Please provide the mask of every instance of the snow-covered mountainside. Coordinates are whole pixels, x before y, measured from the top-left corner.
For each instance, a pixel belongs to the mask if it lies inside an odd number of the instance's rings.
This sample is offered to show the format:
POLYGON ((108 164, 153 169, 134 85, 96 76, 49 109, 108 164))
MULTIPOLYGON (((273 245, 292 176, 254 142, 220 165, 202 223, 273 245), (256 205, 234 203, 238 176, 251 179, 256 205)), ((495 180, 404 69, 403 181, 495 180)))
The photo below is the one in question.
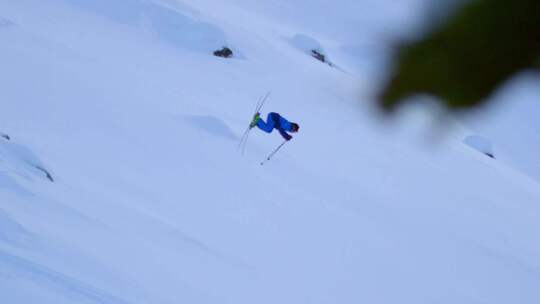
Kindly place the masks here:
POLYGON ((424 111, 412 107, 386 128, 372 110, 372 97, 385 44, 374 39, 380 34, 406 32, 405 25, 414 21, 421 1, 395 1, 101 0, 0 0, 0 131, 7 136, 0 137, 0 303, 453 303, 540 303, 540 185, 496 158, 492 159, 462 141, 475 134, 459 127, 443 133, 442 140, 425 144, 426 129, 435 127, 424 111), (259 97, 272 91, 261 112, 275 111, 300 124, 300 131, 264 167, 259 164, 282 141, 281 136, 252 129, 244 155, 236 149, 259 97), (233 52, 233 58, 215 57, 212 53, 227 45, 233 52), (332 64, 324 64, 313 57, 313 47, 332 64))

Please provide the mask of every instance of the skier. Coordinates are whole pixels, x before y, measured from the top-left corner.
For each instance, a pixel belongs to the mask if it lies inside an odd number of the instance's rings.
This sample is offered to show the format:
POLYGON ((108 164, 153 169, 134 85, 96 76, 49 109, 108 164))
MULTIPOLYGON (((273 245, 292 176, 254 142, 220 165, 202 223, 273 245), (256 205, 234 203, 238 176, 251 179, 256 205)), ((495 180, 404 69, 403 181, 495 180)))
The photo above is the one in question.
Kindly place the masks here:
POLYGON ((271 112, 268 114, 266 122, 260 118, 260 114, 258 111, 254 116, 254 117, 250 125, 250 129, 256 126, 263 131, 270 133, 275 129, 277 129, 283 138, 288 141, 293 137, 286 132, 291 132, 296 133, 299 129, 299 125, 295 123, 290 122, 283 117, 279 113, 271 112))

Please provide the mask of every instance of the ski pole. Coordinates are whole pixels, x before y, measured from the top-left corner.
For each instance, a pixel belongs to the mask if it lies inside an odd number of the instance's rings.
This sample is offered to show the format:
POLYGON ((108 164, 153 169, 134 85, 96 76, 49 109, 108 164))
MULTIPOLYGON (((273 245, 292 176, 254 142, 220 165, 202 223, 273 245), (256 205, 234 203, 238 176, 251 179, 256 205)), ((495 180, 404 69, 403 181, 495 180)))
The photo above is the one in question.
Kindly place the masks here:
POLYGON ((260 163, 262 165, 264 165, 265 162, 270 160, 281 148, 282 147, 287 143, 287 140, 286 140, 278 146, 265 160, 260 163))

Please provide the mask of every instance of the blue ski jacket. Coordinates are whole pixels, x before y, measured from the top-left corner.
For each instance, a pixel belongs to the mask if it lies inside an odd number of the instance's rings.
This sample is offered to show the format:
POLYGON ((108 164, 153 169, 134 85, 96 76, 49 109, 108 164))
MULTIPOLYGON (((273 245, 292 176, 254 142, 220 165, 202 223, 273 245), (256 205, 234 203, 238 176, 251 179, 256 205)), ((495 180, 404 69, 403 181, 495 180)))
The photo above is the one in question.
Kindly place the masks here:
POLYGON ((262 130, 268 133, 272 132, 274 128, 277 129, 283 138, 288 141, 288 140, 292 139, 292 136, 285 132, 292 130, 292 125, 289 121, 284 118, 279 114, 274 112, 270 112, 267 117, 267 121, 265 123, 261 118, 257 122, 257 127, 262 130))

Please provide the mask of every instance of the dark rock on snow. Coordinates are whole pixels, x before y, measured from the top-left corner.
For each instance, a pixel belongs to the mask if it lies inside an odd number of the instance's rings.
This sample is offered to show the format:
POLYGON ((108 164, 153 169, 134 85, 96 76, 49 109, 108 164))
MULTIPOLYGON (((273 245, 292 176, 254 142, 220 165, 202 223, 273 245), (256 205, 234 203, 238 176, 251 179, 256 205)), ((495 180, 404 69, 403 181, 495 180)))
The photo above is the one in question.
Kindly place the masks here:
POLYGON ((477 135, 471 135, 466 137, 462 142, 471 148, 480 152, 493 159, 495 159, 495 155, 494 151, 493 146, 490 140, 484 137, 477 135))
POLYGON ((324 63, 326 63, 326 59, 325 55, 320 53, 319 51, 315 50, 311 50, 312 56, 313 57, 318 60, 324 63))
POLYGON ((326 56, 319 51, 317 50, 311 50, 311 56, 320 61, 327 64, 332 67, 335 65, 327 59, 326 56))
POLYGON ((41 171, 46 175, 47 179, 48 179, 52 182, 54 182, 54 180, 51 174, 45 169, 40 166, 33 166, 37 169, 41 171))
POLYGON ((220 50, 215 50, 213 54, 218 57, 229 58, 230 58, 234 55, 233 54, 232 50, 227 47, 224 47, 220 50))

